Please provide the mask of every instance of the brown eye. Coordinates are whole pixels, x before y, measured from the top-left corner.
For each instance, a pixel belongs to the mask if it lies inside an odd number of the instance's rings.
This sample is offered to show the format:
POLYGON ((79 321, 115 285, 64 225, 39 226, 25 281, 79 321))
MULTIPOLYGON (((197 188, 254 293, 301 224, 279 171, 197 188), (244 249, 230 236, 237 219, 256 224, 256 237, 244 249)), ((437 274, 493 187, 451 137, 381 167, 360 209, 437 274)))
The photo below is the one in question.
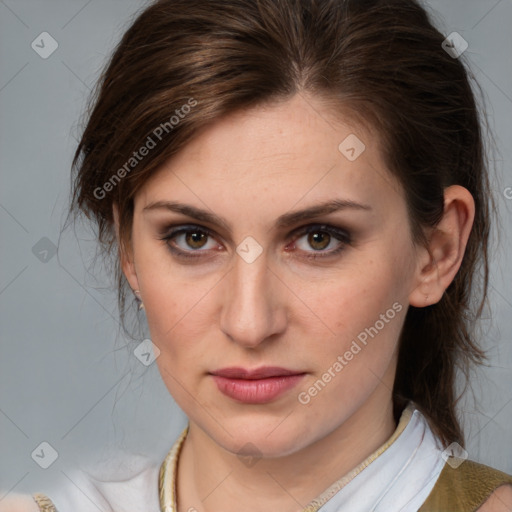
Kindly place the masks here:
POLYGON ((334 256, 344 250, 347 245, 351 243, 351 236, 347 231, 330 225, 311 225, 300 229, 294 238, 294 244, 301 252, 305 253, 305 257, 311 259, 334 256), (330 250, 325 250, 332 246, 330 250))
POLYGON ((193 226, 185 226, 175 229, 160 239, 166 242, 168 249, 174 254, 180 257, 191 258, 206 256, 202 253, 208 253, 210 249, 214 249, 218 247, 213 238, 213 236, 207 229, 198 227, 193 226), (207 245, 210 240, 210 246, 207 245))
POLYGON ((308 242, 313 249, 317 250, 323 250, 328 246, 331 239, 331 235, 321 231, 315 231, 317 232, 312 232, 308 234, 308 242))
POLYGON ((185 241, 188 246, 194 249, 199 249, 203 247, 208 239, 208 235, 203 232, 199 231, 188 231, 185 235, 185 241))

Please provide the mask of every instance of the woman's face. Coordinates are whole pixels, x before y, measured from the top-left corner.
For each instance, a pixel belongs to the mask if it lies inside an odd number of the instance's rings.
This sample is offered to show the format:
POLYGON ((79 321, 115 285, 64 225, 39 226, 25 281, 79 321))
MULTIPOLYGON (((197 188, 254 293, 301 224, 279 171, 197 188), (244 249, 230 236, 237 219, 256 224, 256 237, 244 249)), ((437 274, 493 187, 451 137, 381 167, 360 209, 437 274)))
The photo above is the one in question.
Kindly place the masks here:
POLYGON ((396 362, 397 344, 412 290, 418 286, 416 249, 410 235, 405 199, 400 186, 384 166, 376 135, 350 124, 348 119, 333 120, 330 111, 318 101, 297 95, 291 100, 272 107, 259 107, 225 117, 204 130, 145 184, 135 199, 132 245, 133 266, 125 261, 122 265, 132 287, 141 291, 152 340, 160 351, 157 363, 166 386, 191 421, 217 443, 235 454, 248 443, 265 456, 289 455, 348 425, 359 428, 390 407, 396 362), (221 372, 233 367, 250 371, 270 367, 280 367, 251 381, 236 370, 221 372), (339 207, 313 216, 299 213, 335 202, 339 207))

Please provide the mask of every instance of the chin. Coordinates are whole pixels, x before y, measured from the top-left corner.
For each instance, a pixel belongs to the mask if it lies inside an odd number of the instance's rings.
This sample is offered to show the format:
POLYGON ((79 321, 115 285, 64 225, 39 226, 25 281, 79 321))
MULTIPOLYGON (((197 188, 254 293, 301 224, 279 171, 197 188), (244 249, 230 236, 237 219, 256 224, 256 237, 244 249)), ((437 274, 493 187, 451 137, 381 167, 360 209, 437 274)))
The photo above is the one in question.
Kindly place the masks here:
POLYGON ((223 448, 234 454, 258 457, 263 456, 267 458, 287 456, 301 449, 306 444, 305 440, 306 432, 300 430, 300 426, 293 423, 289 420, 282 421, 285 416, 278 418, 273 417, 265 418, 256 418, 252 415, 231 420, 225 420, 226 430, 216 429, 216 434, 210 434, 223 448))

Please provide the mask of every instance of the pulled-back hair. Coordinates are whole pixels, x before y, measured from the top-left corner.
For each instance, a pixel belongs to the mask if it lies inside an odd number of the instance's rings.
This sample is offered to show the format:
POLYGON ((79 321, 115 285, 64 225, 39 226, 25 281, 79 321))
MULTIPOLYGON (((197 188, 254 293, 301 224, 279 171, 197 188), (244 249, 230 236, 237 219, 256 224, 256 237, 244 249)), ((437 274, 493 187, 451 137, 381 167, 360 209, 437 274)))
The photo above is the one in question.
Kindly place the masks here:
MULTIPOLYGON (((112 208, 114 202, 119 208, 120 246, 130 243, 135 194, 157 169, 190 141, 199 129, 229 113, 267 103, 285 101, 299 93, 327 101, 335 115, 352 115, 378 132, 386 165, 403 186, 409 214, 409 224, 414 242, 426 245, 425 228, 435 227, 443 215, 445 188, 456 183, 468 189, 475 201, 476 214, 461 267, 439 302, 424 308, 409 307, 399 342, 399 358, 393 393, 395 419, 408 399, 415 401, 445 445, 455 441, 464 446, 463 433, 456 414, 456 367, 467 375, 471 366, 486 357, 474 338, 473 327, 482 310, 487 296, 489 219, 492 209, 478 109, 464 64, 441 47, 445 37, 432 24, 424 8, 415 0, 158 0, 141 12, 121 39, 96 88, 88 120, 73 161, 74 175, 71 212, 85 214, 96 226, 98 238, 107 255, 118 258, 112 208)), ((127 283, 117 260, 116 273, 120 314, 125 320, 127 283)))

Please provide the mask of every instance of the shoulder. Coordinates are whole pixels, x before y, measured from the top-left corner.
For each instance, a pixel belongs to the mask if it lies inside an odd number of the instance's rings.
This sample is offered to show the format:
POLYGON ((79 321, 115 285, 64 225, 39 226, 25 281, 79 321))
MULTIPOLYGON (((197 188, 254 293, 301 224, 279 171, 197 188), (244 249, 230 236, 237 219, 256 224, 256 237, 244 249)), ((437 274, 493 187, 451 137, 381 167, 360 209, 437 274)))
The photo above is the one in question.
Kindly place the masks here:
POLYGON ((478 512, 510 512, 512 505, 511 499, 512 493, 512 476, 486 465, 469 460, 464 460, 450 457, 446 463, 436 483, 427 499, 418 512, 437 512, 441 510, 449 510, 455 512, 463 512, 469 510, 478 510, 478 512))
POLYGON ((512 509, 512 484, 507 485, 503 485, 496 489, 491 495, 483 504, 478 510, 478 512, 510 512, 512 509))
POLYGON ((112 510, 143 510, 147 512, 160 512, 159 499, 158 476, 160 463, 148 457, 132 456, 128 458, 111 459, 102 464, 75 468, 67 472, 67 478, 59 483, 54 484, 42 493, 22 494, 16 494, 10 493, 0 500, 0 512, 59 512, 69 510, 75 512, 92 512, 112 510))
POLYGON ((158 463, 147 458, 132 457, 128 459, 106 462, 97 466, 78 469, 68 473, 69 482, 63 481, 62 485, 49 489, 48 494, 58 511, 91 512, 116 510, 143 510, 147 512, 159 512, 158 463))
POLYGON ((0 500, 0 512, 39 512, 39 508, 32 496, 27 494, 9 494, 9 495, 0 500))

